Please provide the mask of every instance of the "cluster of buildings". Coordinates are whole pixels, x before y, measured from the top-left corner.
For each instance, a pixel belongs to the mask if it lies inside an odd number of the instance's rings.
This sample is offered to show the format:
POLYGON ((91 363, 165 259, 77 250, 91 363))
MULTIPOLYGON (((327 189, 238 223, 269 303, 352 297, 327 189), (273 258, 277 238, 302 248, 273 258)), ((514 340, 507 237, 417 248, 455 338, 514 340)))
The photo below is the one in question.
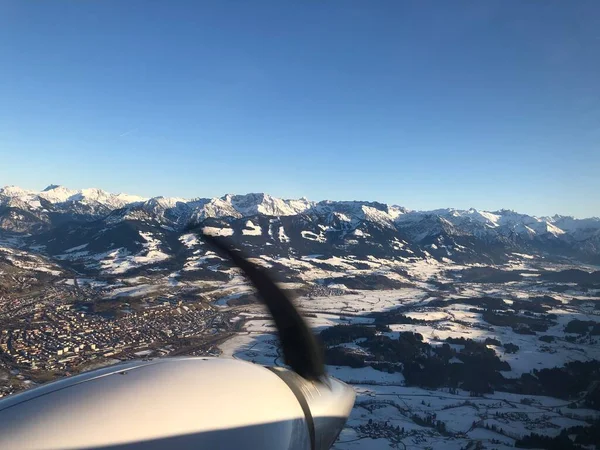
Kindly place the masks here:
POLYGON ((67 372, 83 363, 102 357, 132 357, 142 349, 175 343, 180 339, 205 335, 211 330, 216 331, 225 320, 219 312, 198 304, 189 306, 172 302, 166 301, 138 311, 129 311, 112 318, 90 313, 72 304, 62 304, 49 307, 46 303, 43 308, 35 310, 31 316, 5 325, 0 332, 0 356, 8 356, 21 368, 35 369, 56 372, 67 372))

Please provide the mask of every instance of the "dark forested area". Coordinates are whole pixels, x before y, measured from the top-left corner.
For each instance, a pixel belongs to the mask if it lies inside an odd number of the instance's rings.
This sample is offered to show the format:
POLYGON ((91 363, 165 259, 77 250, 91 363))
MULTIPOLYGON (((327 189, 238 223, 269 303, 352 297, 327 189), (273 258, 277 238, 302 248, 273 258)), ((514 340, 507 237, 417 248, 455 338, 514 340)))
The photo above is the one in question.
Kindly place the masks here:
POLYGON ((511 343, 502 343, 494 338, 480 342, 463 338, 449 338, 439 346, 423 342, 423 336, 418 333, 402 332, 396 337, 390 337, 389 327, 381 324, 373 325, 336 325, 321 332, 320 337, 326 348, 326 363, 356 368, 370 366, 381 371, 402 373, 407 385, 432 389, 444 387, 461 388, 475 395, 481 395, 498 390, 528 395, 546 395, 567 400, 579 400, 588 407, 600 409, 600 361, 570 362, 561 367, 540 369, 534 369, 518 378, 505 378, 501 372, 510 370, 509 363, 500 359, 495 350, 487 346, 503 346, 508 353, 519 352, 519 347, 511 343), (354 346, 339 346, 353 342, 354 346))

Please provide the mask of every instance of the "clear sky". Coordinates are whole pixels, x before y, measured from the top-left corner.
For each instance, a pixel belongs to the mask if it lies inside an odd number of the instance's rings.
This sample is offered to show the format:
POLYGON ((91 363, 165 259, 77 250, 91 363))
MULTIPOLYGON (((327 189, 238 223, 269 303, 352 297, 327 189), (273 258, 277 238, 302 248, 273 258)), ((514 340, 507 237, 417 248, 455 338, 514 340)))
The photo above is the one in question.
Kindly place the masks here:
POLYGON ((266 192, 288 198, 377 200, 417 209, 444 207, 493 209, 506 208, 539 215, 557 213, 585 216, 600 215, 600 0, 515 1, 243 0, 98 0, 0 1, 0 185, 13 184, 38 190, 53 182, 73 188, 94 187, 149 196, 218 196, 228 193, 266 192))

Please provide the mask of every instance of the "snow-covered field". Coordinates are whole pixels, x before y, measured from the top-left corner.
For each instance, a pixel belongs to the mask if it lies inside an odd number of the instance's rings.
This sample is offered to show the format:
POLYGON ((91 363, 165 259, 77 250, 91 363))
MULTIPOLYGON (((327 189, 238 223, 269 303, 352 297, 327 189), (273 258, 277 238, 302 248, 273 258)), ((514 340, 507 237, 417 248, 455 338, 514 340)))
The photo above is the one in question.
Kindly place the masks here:
MULTIPOLYGON (((409 449, 426 448, 460 449, 475 441, 480 441, 489 448, 502 449, 513 448, 516 440, 532 432, 555 437, 563 428, 586 424, 585 420, 600 417, 600 411, 569 407, 567 401, 554 398, 498 392, 473 398, 467 391, 446 389, 430 390, 407 386, 401 373, 387 373, 368 367, 356 369, 339 366, 327 366, 330 374, 355 386, 357 397, 352 415, 334 447, 339 450, 405 448, 409 449), (425 421, 432 417, 446 425, 443 433, 425 421)), ((517 353, 509 353, 501 346, 491 346, 499 357, 510 364, 511 370, 502 373, 507 378, 515 378, 534 369, 557 367, 574 360, 600 359, 600 338, 568 342, 564 327, 572 319, 600 321, 600 313, 579 308, 570 303, 573 295, 549 292, 532 277, 520 282, 497 284, 461 283, 451 298, 493 296, 509 301, 550 294, 562 303, 547 312, 557 315, 556 323, 543 334, 553 336, 556 340, 550 344, 539 339, 539 335, 517 334, 510 327, 492 326, 483 321, 479 312, 473 312, 470 306, 458 303, 442 307, 426 307, 430 301, 449 297, 426 282, 433 276, 441 276, 442 270, 434 263, 411 268, 416 281, 414 287, 395 290, 361 291, 335 296, 307 296, 298 298, 297 302, 315 332, 337 324, 372 323, 374 319, 369 314, 402 307, 407 317, 429 322, 424 324, 399 324, 390 326, 391 332, 384 333, 392 337, 405 330, 421 333, 424 342, 439 346, 447 338, 469 338, 480 342, 488 338, 518 345, 517 353)), ((261 305, 245 306, 236 320, 243 320, 243 329, 221 345, 223 356, 244 359, 267 365, 282 364, 277 345, 276 330, 261 305)), ((332 266, 342 266, 344 261, 329 261, 332 266)), ((589 301, 600 301, 598 297, 588 296, 589 301)))

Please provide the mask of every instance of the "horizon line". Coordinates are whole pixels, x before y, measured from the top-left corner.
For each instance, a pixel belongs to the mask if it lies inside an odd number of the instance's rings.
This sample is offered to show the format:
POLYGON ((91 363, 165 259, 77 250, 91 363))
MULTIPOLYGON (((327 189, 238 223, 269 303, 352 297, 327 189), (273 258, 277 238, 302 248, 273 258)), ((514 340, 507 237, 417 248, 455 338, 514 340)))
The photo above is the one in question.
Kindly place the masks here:
POLYGON ((467 208, 444 207, 429 209, 413 209, 394 203, 388 203, 376 200, 356 200, 358 199, 346 200, 332 199, 312 200, 305 196, 294 198, 286 198, 272 195, 267 192, 248 192, 244 194, 236 194, 228 192, 220 196, 210 197, 204 197, 200 196, 194 197, 170 196, 159 195, 157 196, 146 196, 124 192, 114 192, 108 191, 102 188, 92 187, 73 189, 60 184, 51 183, 44 188, 39 190, 24 188, 14 184, 1 186, 0 190, 4 190, 7 188, 16 188, 36 194, 40 194, 48 190, 59 188, 63 188, 67 190, 80 192, 84 190, 96 189, 110 195, 124 195, 140 197, 141 201, 147 201, 158 198, 173 199, 181 199, 186 202, 190 202, 205 199, 222 199, 229 196, 267 195, 273 198, 285 201, 297 201, 304 200, 316 204, 326 202, 337 202, 378 203, 390 207, 402 208, 408 212, 425 213, 432 213, 443 210, 464 212, 473 210, 478 212, 495 213, 509 212, 522 215, 526 215, 534 218, 541 219, 560 217, 568 217, 577 220, 586 220, 590 219, 600 220, 600 216, 595 216, 579 217, 572 215, 568 215, 557 213, 550 215, 533 215, 516 211, 516 210, 504 207, 499 209, 483 209, 471 207, 467 208))

